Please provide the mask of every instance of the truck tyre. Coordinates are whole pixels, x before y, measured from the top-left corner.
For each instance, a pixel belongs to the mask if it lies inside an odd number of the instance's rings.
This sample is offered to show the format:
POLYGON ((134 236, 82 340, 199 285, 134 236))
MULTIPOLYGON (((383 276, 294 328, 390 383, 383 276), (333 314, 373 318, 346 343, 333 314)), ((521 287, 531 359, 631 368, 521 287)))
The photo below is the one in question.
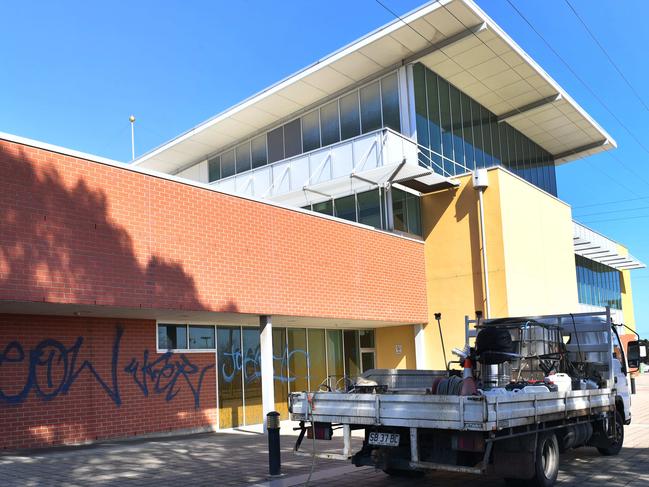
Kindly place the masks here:
POLYGON ((536 450, 535 461, 535 476, 526 484, 536 487, 552 487, 555 483, 558 475, 559 467, 559 447, 557 439, 554 433, 539 434, 536 450))
POLYGON ((601 455, 610 456, 617 455, 620 451, 623 445, 624 437, 624 426, 623 419, 620 413, 617 410, 615 413, 615 430, 616 438, 610 441, 609 446, 605 447, 606 448, 598 447, 597 449, 601 455))

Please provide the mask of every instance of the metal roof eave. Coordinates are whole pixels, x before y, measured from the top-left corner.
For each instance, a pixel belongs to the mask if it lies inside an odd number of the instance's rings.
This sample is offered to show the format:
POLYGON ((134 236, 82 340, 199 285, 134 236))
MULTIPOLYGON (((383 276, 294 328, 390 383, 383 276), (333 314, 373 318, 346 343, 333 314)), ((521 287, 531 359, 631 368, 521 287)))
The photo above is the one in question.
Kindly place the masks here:
MULTIPOLYGON (((258 108, 272 100, 294 102, 284 96, 292 93, 285 90, 305 88, 320 92, 327 84, 315 85, 309 76, 330 72, 350 81, 348 88, 358 83, 358 68, 353 61, 354 55, 377 65, 372 76, 367 69, 365 79, 394 68, 406 60, 411 62, 436 51, 440 51, 455 43, 461 44, 464 40, 484 35, 495 35, 499 42, 503 42, 508 55, 520 56, 528 73, 545 89, 549 96, 501 111, 500 116, 513 117, 512 125, 544 147, 531 133, 527 134, 524 126, 518 127, 516 123, 533 125, 544 109, 554 109, 559 116, 576 123, 571 128, 576 143, 572 145, 565 141, 560 144, 554 143, 569 131, 554 128, 545 135, 546 143, 558 145, 561 150, 548 150, 562 163, 615 147, 616 143, 608 133, 596 122, 472 0, 440 0, 431 2, 383 26, 215 116, 138 158, 133 164, 172 172, 204 158, 208 155, 227 146, 223 140, 231 139, 229 143, 236 141, 238 136, 224 129, 213 131, 220 124, 246 125, 235 117, 256 121, 254 114, 269 115, 258 108), (421 47, 422 39, 417 39, 411 29, 414 22, 428 26, 437 38, 427 39, 428 45, 421 47), (411 54, 400 56, 381 48, 380 43, 389 44, 411 54), (460 19, 463 29, 446 14, 459 18, 452 11, 461 12, 465 20, 470 17, 466 23, 460 19), (430 15, 438 15, 437 23, 433 25, 430 15), (579 129, 584 131, 580 144, 579 129), (348 62, 342 70, 342 62, 348 62)), ((325 97, 308 104, 293 113, 307 110, 329 97, 325 97)), ((291 115, 286 114, 268 117, 274 124, 291 115)), ((250 135, 263 129, 250 126, 250 135)), ((481 97, 467 93, 483 104, 481 97)), ((518 74, 512 66, 511 75, 518 74)), ((505 101, 513 103, 514 97, 505 101)))

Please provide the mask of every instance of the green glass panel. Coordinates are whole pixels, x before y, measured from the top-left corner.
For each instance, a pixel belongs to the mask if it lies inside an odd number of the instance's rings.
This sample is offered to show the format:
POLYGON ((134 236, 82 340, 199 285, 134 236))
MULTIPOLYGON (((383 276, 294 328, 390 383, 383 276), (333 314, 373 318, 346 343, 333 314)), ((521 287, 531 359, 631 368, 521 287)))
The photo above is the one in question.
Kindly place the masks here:
POLYGON ((359 222, 368 225, 378 228, 381 228, 381 214, 380 195, 378 189, 357 194, 359 222))
POLYGON ((356 330, 344 330, 343 334, 344 342, 344 351, 345 371, 347 376, 351 378, 357 377, 361 374, 360 357, 358 333, 356 330))
POLYGON ((328 200, 323 202, 313 204, 313 211, 329 215, 333 215, 333 202, 332 200, 328 200))
POLYGON ((341 135, 342 141, 356 136, 360 134, 359 96, 357 91, 353 92, 340 98, 340 113, 341 135))
POLYGON ((220 171, 220 157, 216 157, 212 158, 208 161, 208 176, 209 182, 213 182, 221 178, 220 171))
POLYGON ((384 127, 388 127, 400 133, 399 91, 398 93, 398 78, 396 72, 381 79, 381 93, 382 103, 383 125, 384 127))
POLYGON ((218 390, 219 424, 221 428, 235 427, 243 424, 243 399, 242 376, 241 328, 234 328, 218 327, 217 332, 217 342, 218 390))
POLYGON ((332 376, 336 379, 341 379, 344 375, 343 347, 342 338, 342 330, 326 330, 327 340, 327 357, 328 371, 327 369, 328 376, 332 376))
POLYGON ((290 374, 289 385, 289 392, 295 392, 306 391, 309 389, 308 378, 308 358, 306 336, 306 329, 295 329, 287 328, 288 342, 288 366, 290 374))
POLYGON ((320 133, 320 127, 319 110, 315 110, 307 114, 302 117, 302 129, 303 151, 306 152, 319 148, 321 146, 320 133))
POLYGON ((326 339, 325 330, 319 329, 308 329, 309 372, 310 390, 318 390, 319 385, 326 381, 327 375, 326 348, 325 341, 326 339))
POLYGON ((379 82, 377 81, 360 89, 360 101, 361 121, 362 133, 366 133, 380 128, 382 123, 381 118, 381 102, 379 82))
POLYGON ((351 221, 356 221, 356 206, 355 195, 352 195, 340 198, 339 198, 334 201, 335 216, 351 221))
POLYGON ((288 419, 288 405, 287 401, 288 395, 288 380, 289 376, 288 365, 288 356, 286 338, 286 329, 273 327, 272 331, 273 351, 274 394, 275 404, 275 408, 280 414, 281 419, 288 419))
POLYGON ((321 131, 322 147, 336 143, 340 140, 340 129, 339 120, 338 101, 336 100, 323 106, 320 110, 321 131))

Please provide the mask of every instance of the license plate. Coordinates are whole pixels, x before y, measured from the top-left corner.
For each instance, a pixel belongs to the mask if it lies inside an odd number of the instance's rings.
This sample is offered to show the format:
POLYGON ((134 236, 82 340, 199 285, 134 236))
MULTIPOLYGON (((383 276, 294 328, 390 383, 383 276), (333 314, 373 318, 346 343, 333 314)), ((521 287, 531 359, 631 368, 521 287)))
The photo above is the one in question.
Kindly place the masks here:
POLYGON ((368 442, 370 445, 377 446, 384 446, 397 447, 399 444, 400 438, 399 434, 390 433, 374 432, 369 433, 368 442))

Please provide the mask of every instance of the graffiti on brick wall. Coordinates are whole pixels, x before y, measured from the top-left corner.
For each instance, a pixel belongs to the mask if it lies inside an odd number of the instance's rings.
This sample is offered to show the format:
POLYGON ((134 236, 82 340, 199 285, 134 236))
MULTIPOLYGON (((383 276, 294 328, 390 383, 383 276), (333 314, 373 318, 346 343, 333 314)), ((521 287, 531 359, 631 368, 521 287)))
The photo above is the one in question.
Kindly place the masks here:
POLYGON ((84 344, 84 337, 77 337, 73 344, 68 347, 60 341, 49 338, 43 340, 27 352, 19 341, 13 341, 7 344, 0 354, 0 376, 12 365, 26 367, 26 376, 20 380, 21 389, 13 394, 4 390, 0 383, 0 404, 16 405, 24 403, 31 395, 44 401, 48 401, 69 393, 82 373, 88 373, 117 407, 123 403, 120 391, 120 372, 125 372, 137 386, 145 398, 152 394, 164 395, 165 401, 171 401, 186 387, 193 396, 195 408, 199 409, 201 392, 205 375, 214 364, 201 367, 191 362, 186 355, 168 352, 151 360, 149 351, 145 349, 141 360, 134 356, 121 368, 120 354, 121 340, 124 332, 121 327, 116 327, 112 348, 110 367, 110 374, 101 375, 94 364, 88 360, 79 361, 79 356, 84 344))

